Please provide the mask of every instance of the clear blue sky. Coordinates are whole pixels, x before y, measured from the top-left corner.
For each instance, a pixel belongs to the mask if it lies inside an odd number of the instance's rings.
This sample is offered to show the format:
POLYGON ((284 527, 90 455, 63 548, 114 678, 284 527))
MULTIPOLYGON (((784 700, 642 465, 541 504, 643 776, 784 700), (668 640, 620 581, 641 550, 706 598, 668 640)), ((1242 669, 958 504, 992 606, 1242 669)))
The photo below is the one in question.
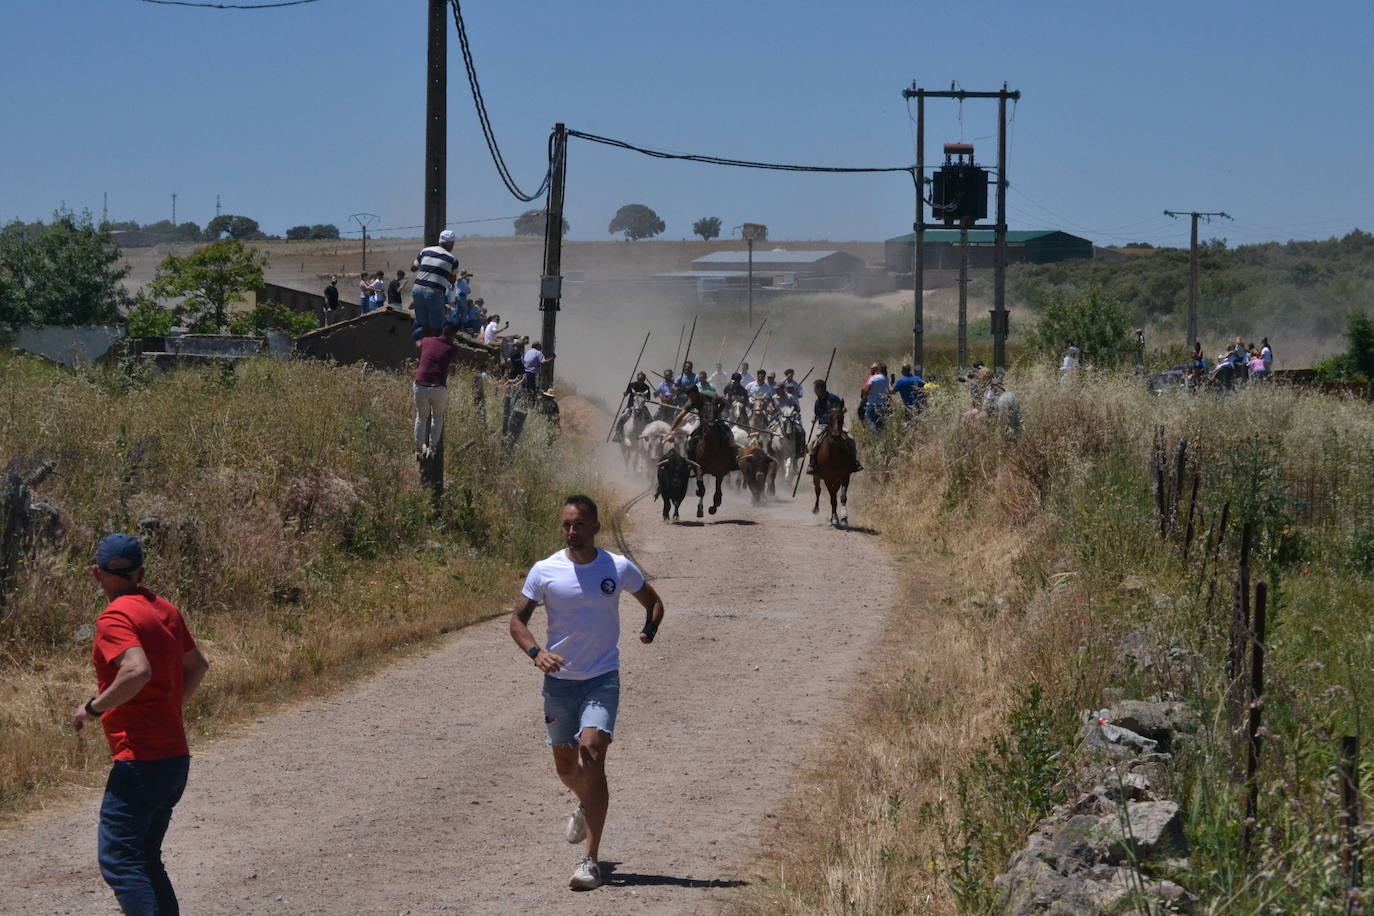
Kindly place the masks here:
MULTIPOLYGON (((1004 81, 1023 92, 1010 142, 1011 227, 1060 228, 1108 244, 1134 240, 1185 244, 1187 224, 1162 218, 1163 208, 1230 211, 1237 219, 1202 229, 1234 243, 1324 237, 1374 225, 1374 188, 1366 171, 1374 136, 1369 90, 1374 84, 1374 5, 1368 2, 936 3, 888 0, 700 0, 693 2, 467 0, 465 14, 489 111, 518 181, 536 185, 553 122, 670 150, 809 164, 905 165, 913 161, 913 129, 899 91, 916 79, 926 88, 992 89, 1004 81)), ((4 107, 9 135, 0 156, 0 220, 44 218, 61 203, 98 214, 107 190, 111 218, 148 222, 170 217, 170 193, 178 192, 178 219, 206 222, 220 193, 225 211, 253 216, 271 233, 299 223, 346 222, 356 210, 378 213, 387 227, 421 223, 426 0, 332 0, 269 11, 216 11, 119 0, 3 0, 0 27, 8 39, 4 107)), ((659 161, 574 140, 570 151, 567 214, 575 239, 602 239, 613 210, 627 201, 649 204, 667 221, 666 238, 686 237, 695 218, 718 214, 727 228, 748 220, 768 223, 772 238, 880 239, 910 230, 913 187, 904 175, 798 175, 659 161)), ((478 132, 455 35, 450 41, 449 220, 503 217, 525 210, 500 185, 478 132)), ((957 104, 928 102, 928 162, 946 140, 975 139, 981 158, 995 158, 995 102, 957 104)))

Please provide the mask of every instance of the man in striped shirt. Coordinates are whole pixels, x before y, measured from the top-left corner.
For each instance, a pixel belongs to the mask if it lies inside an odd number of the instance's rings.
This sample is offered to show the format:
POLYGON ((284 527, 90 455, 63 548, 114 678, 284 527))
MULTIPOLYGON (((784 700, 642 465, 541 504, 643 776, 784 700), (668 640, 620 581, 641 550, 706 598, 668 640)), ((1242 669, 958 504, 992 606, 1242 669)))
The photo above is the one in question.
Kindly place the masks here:
POLYGON ((415 338, 440 335, 445 321, 445 292, 457 275, 459 261, 452 253, 456 235, 450 230, 442 230, 439 236, 438 244, 424 248, 413 262, 412 271, 415 275, 412 290, 412 301, 415 314, 415 338))

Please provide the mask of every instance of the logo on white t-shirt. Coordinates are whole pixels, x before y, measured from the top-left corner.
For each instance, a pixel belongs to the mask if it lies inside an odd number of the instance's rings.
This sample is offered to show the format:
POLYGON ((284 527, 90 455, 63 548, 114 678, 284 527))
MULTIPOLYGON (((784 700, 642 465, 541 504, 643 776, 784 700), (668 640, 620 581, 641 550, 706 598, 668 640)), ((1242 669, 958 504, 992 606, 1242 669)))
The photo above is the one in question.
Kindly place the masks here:
POLYGON ((602 580, 600 584, 600 588, 603 594, 610 595, 614 593, 616 589, 616 583, 614 579, 607 577, 602 580))

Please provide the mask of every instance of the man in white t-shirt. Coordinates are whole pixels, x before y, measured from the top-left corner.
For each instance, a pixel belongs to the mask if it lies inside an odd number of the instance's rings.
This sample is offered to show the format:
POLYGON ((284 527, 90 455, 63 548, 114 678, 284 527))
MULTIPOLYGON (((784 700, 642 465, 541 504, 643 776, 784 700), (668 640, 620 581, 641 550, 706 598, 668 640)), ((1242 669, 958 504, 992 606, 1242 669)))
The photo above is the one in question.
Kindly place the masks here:
POLYGON ((569 882, 573 890, 591 890, 603 883, 597 858, 609 801, 604 761, 612 739, 619 697, 619 605, 622 592, 631 592, 647 612, 639 640, 652 643, 665 613, 662 601, 632 561, 594 545, 599 526, 597 506, 589 497, 577 495, 566 498, 560 521, 566 547, 532 566, 510 620, 511 637, 544 675, 543 690, 546 727, 558 777, 579 799, 566 827, 566 839, 574 844, 586 839, 587 847, 569 882), (540 648, 528 625, 535 607, 543 602, 548 616, 547 648, 540 648))
POLYGON ((504 325, 500 325, 500 316, 493 313, 482 331, 482 339, 483 343, 491 345, 497 345, 501 334, 510 327, 508 320, 504 325))

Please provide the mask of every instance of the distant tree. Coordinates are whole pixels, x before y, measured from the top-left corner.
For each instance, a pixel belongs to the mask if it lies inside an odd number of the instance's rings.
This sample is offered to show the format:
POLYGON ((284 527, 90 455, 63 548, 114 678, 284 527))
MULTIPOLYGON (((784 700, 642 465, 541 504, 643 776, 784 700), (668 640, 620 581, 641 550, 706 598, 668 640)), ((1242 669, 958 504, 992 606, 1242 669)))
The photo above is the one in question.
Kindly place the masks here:
POLYGON ((240 241, 258 240, 264 238, 258 222, 246 216, 223 214, 212 219, 207 225, 204 233, 207 240, 213 241, 225 236, 240 241))
POLYGON ((1096 287, 1076 296, 1063 296, 1048 303, 1039 313, 1036 324, 1028 336, 1032 347, 1048 355, 1057 355, 1068 340, 1083 351, 1084 362, 1100 367, 1111 367, 1132 356, 1136 351, 1129 311, 1118 301, 1096 287))
POLYGON ((12 223, 0 229, 0 328, 12 329, 33 324, 81 325, 118 322, 122 310, 133 301, 121 283, 129 272, 109 230, 95 225, 89 213, 78 216, 68 209, 55 212, 51 223, 12 223))
POLYGON ((703 241, 709 241, 720 236, 721 222, 720 217, 704 217, 693 222, 693 233, 702 237, 703 241))
POLYGON ((124 322, 128 337, 161 337, 169 335, 177 323, 178 317, 177 310, 164 308, 151 298, 141 293, 136 297, 134 305, 130 308, 124 322))
POLYGON ((340 231, 336 224, 315 224, 310 227, 310 238, 324 240, 340 238, 340 231))
POLYGON ((1360 376, 1367 380, 1374 380, 1374 322, 1367 313, 1353 309, 1347 316, 1344 332, 1348 345, 1347 356, 1356 375, 1360 376))
POLYGON ((289 227, 284 237, 288 240, 305 240, 311 238, 311 227, 304 225, 289 227))
MULTIPOLYGON (((541 209, 533 209, 524 212, 514 220, 514 231, 516 236, 542 236, 545 230, 546 218, 546 211, 541 209)), ((570 225, 565 217, 562 222, 562 232, 566 235, 570 230, 570 225)))
POLYGON ((628 240, 635 240, 652 237, 664 232, 666 225, 651 208, 641 204, 628 204, 619 208, 608 226, 609 234, 623 233, 628 240))
POLYGON ((268 264, 267 257, 254 248, 244 246, 239 240, 230 238, 213 242, 182 258, 170 254, 159 267, 148 290, 159 299, 185 298, 177 313, 193 328, 218 331, 228 324, 228 304, 242 298, 242 292, 249 290, 260 290, 264 287, 263 272, 268 264))

